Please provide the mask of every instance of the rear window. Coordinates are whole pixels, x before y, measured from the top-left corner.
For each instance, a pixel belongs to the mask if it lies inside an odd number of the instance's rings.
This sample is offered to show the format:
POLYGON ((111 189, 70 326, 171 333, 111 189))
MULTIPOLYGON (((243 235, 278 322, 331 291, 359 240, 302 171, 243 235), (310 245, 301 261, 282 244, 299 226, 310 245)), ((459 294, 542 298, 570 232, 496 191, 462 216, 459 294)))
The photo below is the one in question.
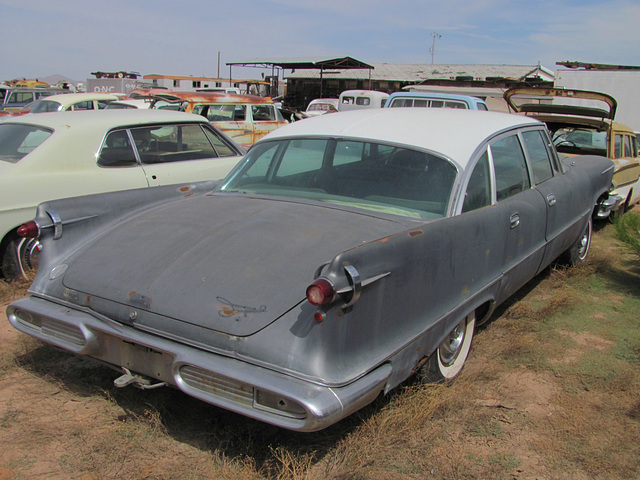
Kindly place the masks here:
POLYGON ((0 125, 0 161, 12 163, 16 163, 27 155, 40 145, 52 134, 52 130, 33 125, 11 124, 5 123, 0 125))
POLYGON ((31 113, 41 113, 54 112, 58 111, 62 109, 62 105, 56 101, 50 100, 37 100, 31 109, 31 113))

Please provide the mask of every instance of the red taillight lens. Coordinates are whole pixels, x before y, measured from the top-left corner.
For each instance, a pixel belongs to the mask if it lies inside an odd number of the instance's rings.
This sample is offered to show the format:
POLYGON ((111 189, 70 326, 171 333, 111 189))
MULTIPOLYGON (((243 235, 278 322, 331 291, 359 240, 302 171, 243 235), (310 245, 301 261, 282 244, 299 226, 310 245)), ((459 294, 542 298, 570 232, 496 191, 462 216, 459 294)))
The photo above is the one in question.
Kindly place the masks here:
POLYGON ((331 282, 324 278, 319 278, 306 288, 306 297, 310 303, 317 306, 331 302, 335 296, 335 291, 331 282))
POLYGON ((39 235, 39 227, 37 223, 33 220, 32 220, 20 226, 17 230, 17 234, 22 237, 29 238, 37 238, 39 235))

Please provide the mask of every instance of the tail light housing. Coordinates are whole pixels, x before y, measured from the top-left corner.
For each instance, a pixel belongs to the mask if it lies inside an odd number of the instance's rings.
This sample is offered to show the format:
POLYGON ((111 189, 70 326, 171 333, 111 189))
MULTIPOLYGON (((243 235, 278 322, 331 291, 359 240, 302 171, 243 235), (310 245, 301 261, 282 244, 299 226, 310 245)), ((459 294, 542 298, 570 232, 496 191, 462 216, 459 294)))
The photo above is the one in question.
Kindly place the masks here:
POLYGON ((335 299, 336 293, 333 283, 321 276, 308 286, 306 290, 306 296, 308 301, 313 305, 318 306, 326 304, 331 302, 335 299))
POLYGON ((40 228, 35 220, 30 220, 32 221, 27 222, 20 226, 17 230, 17 234, 22 237, 27 238, 38 238, 40 234, 40 228))

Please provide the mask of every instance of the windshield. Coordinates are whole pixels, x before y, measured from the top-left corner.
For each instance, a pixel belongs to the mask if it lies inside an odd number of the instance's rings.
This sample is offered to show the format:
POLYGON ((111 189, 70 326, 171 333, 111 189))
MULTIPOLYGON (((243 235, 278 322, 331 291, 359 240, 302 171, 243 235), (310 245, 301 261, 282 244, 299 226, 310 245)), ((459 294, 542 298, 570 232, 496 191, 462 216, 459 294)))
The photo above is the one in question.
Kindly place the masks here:
POLYGON ((607 133, 603 131, 598 131, 595 129, 566 127, 560 128, 554 132, 553 138, 553 142, 559 152, 571 154, 586 154, 607 156, 607 133))
POLYGON ((347 140, 315 139, 279 140, 257 144, 219 188, 220 192, 282 196, 312 200, 416 218, 438 218, 446 214, 457 170, 448 160, 429 153, 390 145, 347 140))
POLYGON ((322 103, 315 103, 317 104, 312 104, 308 106, 307 111, 324 111, 335 110, 335 108, 332 104, 322 103))
POLYGON ((62 105, 58 102, 50 100, 37 100, 33 105, 31 109, 31 113, 43 113, 60 111, 62 109, 62 105))

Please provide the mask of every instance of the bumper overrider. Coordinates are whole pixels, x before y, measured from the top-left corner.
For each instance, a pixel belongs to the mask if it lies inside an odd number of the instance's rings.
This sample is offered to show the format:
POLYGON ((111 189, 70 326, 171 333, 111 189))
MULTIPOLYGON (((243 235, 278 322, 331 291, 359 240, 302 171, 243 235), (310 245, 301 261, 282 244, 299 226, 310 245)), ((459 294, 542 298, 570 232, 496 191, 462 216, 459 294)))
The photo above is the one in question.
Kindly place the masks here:
POLYGON ((609 194, 607 197, 598 202, 595 215, 596 218, 601 219, 607 218, 610 214, 618 209, 624 200, 621 196, 609 194))
POLYGON ((144 388, 153 388, 164 385, 171 385, 200 400, 280 427, 298 431, 315 431, 325 428, 356 411, 374 400, 383 389, 392 369, 389 364, 384 364, 352 383, 339 387, 331 387, 307 381, 237 359, 213 353, 124 325, 89 311, 31 296, 14 302, 7 307, 7 318, 16 329, 68 351, 96 359, 122 370, 125 374, 115 381, 117 387, 132 384, 144 388))

